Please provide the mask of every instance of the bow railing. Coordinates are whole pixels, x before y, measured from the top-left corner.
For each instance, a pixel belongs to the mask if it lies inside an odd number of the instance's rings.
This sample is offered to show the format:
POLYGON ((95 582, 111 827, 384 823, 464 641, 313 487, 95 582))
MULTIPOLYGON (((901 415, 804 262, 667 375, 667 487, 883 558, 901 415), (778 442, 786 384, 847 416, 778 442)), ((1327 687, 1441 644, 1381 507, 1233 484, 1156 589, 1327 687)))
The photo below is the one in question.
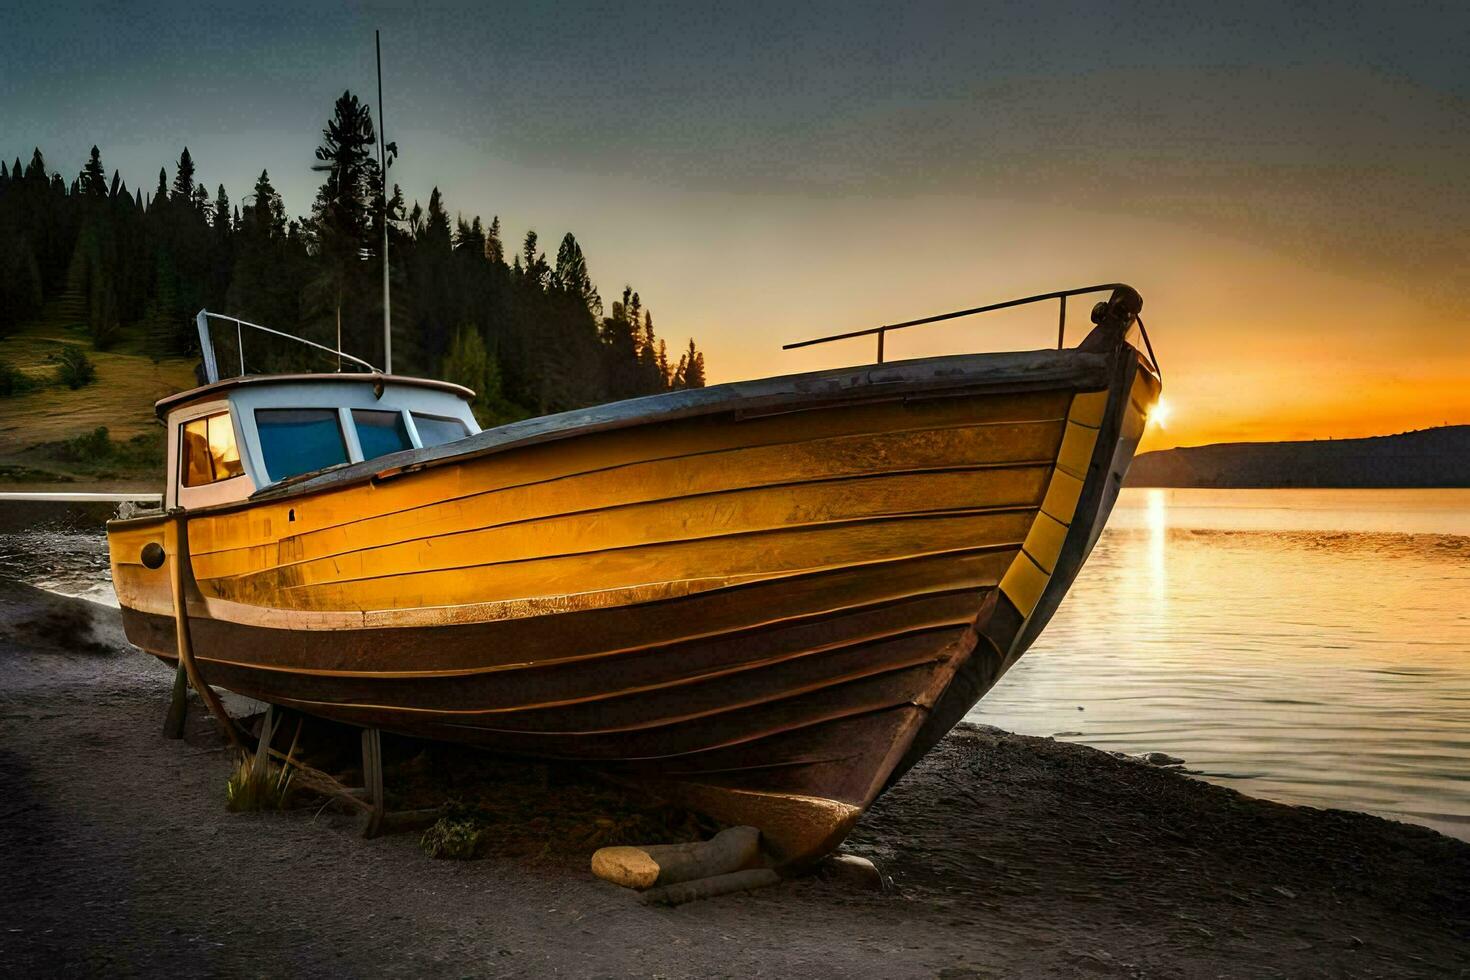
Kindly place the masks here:
MULTIPOLYGON (((1052 300, 1059 300, 1057 335, 1057 349, 1065 348, 1067 299, 1073 296, 1114 290, 1125 284, 1107 283, 1034 295, 973 308, 805 340, 783 345, 783 351, 849 339, 877 335, 877 363, 884 363, 886 334, 893 331, 1052 300)), ((1149 355, 1153 357, 1150 344, 1149 355)), ((1144 333, 1145 344, 1149 344, 1144 333)))

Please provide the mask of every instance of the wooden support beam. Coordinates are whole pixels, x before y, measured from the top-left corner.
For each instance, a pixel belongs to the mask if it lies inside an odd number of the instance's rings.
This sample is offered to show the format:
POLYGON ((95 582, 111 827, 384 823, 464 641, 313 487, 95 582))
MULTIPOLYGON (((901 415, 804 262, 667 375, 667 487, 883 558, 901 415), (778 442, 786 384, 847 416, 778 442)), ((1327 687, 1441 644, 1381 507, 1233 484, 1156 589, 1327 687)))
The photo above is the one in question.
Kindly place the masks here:
POLYGON ((362 764, 364 780, 370 809, 363 833, 363 837, 370 838, 378 836, 383 830, 385 810, 381 745, 381 731, 375 728, 365 728, 362 733, 362 764))
POLYGON ((166 714, 162 730, 165 738, 177 740, 183 737, 187 715, 187 695, 188 683, 187 672, 181 658, 176 669, 169 708, 166 714))
POLYGON ((756 866, 760 860, 760 832, 756 827, 742 826, 725 829, 707 841, 680 844, 606 847, 594 852, 591 866, 593 873, 599 877, 625 887, 644 889, 723 875, 756 866))
POLYGON ((255 756, 257 765, 262 764, 269 758, 269 753, 277 725, 274 720, 275 708, 274 704, 268 704, 261 726, 255 756))
POLYGON ((236 725, 230 717, 212 688, 203 682, 194 659, 187 612, 186 581, 192 581, 192 574, 189 570, 189 552, 186 520, 181 509, 174 516, 166 535, 172 545, 171 584, 175 610, 176 642, 179 661, 186 672, 190 683, 200 695, 226 737, 234 747, 243 751, 244 746, 236 725))

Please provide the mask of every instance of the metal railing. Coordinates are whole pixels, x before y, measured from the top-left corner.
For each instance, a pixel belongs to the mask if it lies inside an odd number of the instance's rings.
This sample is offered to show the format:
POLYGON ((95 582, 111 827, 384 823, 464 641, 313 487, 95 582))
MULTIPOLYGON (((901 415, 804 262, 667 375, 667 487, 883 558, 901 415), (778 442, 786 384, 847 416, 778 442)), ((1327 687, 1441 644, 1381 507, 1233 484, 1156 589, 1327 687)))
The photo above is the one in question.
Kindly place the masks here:
MULTIPOLYGON (((998 303, 891 324, 800 341, 783 345, 783 351, 859 337, 877 335, 877 363, 884 363, 885 334, 891 331, 1056 299, 1059 303, 1057 349, 1063 349, 1065 345, 1066 315, 1066 301, 1068 297, 1097 292, 1112 291, 1124 285, 1120 283, 1106 283, 1030 296, 998 303)), ((1149 344, 1145 333, 1143 333, 1145 344, 1149 344)), ((1151 346, 1148 353, 1153 357, 1151 346)))
POLYGON ((336 357, 339 371, 344 360, 375 373, 380 373, 378 369, 366 361, 342 351, 290 334, 237 318, 201 309, 196 316, 196 322, 207 380, 211 383, 219 381, 220 377, 214 348, 209 329, 211 319, 235 324, 240 377, 246 374, 245 356, 243 343, 244 331, 247 328, 295 342, 336 357))

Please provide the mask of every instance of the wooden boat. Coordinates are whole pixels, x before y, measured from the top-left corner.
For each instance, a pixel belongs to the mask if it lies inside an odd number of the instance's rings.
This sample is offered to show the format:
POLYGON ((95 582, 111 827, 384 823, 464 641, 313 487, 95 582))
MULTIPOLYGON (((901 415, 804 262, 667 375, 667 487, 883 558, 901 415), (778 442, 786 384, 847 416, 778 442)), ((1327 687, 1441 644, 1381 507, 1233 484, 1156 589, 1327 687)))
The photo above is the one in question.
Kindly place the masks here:
MULTIPOLYGON (((173 569, 200 673, 210 685, 353 725, 483 746, 500 752, 577 761, 724 820, 758 825, 779 862, 800 866, 835 848, 867 806, 955 724, 1031 644, 1058 605, 1101 532, 1161 384, 1155 363, 1130 342, 1142 302, 1132 288, 1108 286, 1068 291, 825 339, 877 335, 880 363, 656 395, 478 431, 462 387, 374 373, 233 377, 158 402, 169 432, 167 512, 108 524, 113 576, 130 641, 167 662, 177 658, 173 569), (1075 348, 881 362, 884 333, 908 325, 1046 299, 1066 297, 1107 288, 1088 338, 1075 348)), ((202 314, 207 366, 215 370, 202 314)))

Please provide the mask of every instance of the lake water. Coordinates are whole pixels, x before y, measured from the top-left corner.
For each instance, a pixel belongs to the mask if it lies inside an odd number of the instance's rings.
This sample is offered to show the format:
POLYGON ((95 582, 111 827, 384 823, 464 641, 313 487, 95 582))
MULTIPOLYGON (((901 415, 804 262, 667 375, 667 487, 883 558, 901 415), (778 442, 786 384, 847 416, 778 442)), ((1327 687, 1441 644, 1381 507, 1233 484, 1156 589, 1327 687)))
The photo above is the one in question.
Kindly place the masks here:
MULTIPOLYGON (((1126 753, 1158 750, 1183 757, 1190 772, 1247 793, 1292 803, 1358 809, 1423 824, 1470 840, 1470 490, 1400 491, 1230 491, 1129 489, 1058 615, 1035 645, 970 715, 970 720, 1028 734, 1052 735, 1126 753)), ((0 501, 0 572, 50 589, 113 604, 100 520, 112 506, 86 503, 40 505, 0 501)))
POLYGON ((1128 753, 1156 750, 1184 758, 1189 771, 1255 796, 1300 804, 1357 809, 1427 825, 1470 840, 1470 490, 1128 490, 1071 592, 1038 642, 973 711, 970 720, 1028 734, 1051 735, 1128 753))

